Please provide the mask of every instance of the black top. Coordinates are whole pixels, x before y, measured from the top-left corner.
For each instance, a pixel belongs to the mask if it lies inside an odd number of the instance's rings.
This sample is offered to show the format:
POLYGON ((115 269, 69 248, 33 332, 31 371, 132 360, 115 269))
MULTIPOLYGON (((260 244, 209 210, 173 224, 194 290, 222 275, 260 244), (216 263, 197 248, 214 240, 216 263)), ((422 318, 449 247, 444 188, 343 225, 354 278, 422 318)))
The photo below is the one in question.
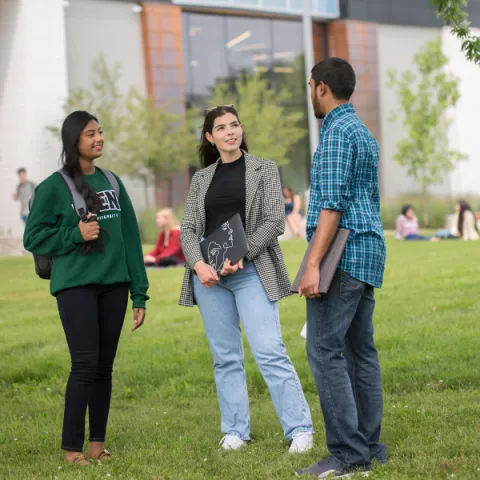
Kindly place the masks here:
POLYGON ((204 236, 207 236, 218 228, 235 214, 239 213, 245 228, 245 215, 246 193, 245 180, 246 168, 244 154, 237 160, 230 163, 219 163, 205 198, 206 228, 204 236))

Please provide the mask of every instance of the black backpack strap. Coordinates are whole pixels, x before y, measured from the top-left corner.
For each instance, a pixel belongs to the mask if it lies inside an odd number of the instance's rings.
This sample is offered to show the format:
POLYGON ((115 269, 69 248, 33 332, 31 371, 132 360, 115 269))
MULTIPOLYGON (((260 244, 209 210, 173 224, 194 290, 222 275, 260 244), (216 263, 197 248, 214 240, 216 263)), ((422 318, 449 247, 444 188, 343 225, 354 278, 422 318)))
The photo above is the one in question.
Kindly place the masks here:
POLYGON ((61 169, 56 172, 61 176, 70 192, 72 199, 74 209, 77 214, 80 218, 87 213, 86 203, 83 197, 76 188, 72 178, 68 174, 65 169, 61 169))
POLYGON ((116 176, 110 170, 99 168, 101 167, 96 167, 105 177, 113 188, 116 194, 118 200, 120 197, 120 188, 119 183, 116 176))
MULTIPOLYGON (((65 169, 59 169, 56 173, 60 175, 68 189, 71 195, 74 209, 77 214, 80 218, 87 213, 86 203, 83 197, 76 188, 72 178, 68 174, 65 169)), ((106 178, 109 182, 113 188, 116 194, 119 200, 120 194, 120 188, 119 183, 115 175, 109 170, 103 169, 96 167, 106 178)), ((33 202, 33 193, 29 202, 29 206, 30 210, 33 202)))

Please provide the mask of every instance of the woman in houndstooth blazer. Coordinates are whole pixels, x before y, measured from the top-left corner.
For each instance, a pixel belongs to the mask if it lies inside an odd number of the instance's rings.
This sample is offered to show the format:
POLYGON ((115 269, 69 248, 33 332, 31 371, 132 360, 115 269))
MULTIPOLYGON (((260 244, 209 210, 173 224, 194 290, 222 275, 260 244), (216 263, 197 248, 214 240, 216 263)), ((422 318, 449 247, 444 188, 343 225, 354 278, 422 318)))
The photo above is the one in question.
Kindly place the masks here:
POLYGON ((297 374, 287 354, 282 340, 277 301, 289 294, 290 282, 277 237, 283 233, 285 224, 284 205, 278 169, 272 161, 255 157, 249 154, 243 129, 236 111, 231 105, 211 108, 206 113, 199 150, 203 168, 196 173, 192 179, 181 228, 181 242, 187 265, 179 304, 185 306, 198 305, 202 316, 214 364, 214 373, 221 415, 222 447, 227 450, 235 450, 245 446, 250 437, 249 404, 246 381, 240 324, 241 319, 250 347, 269 389, 287 441, 291 441, 290 453, 305 452, 313 447, 313 430, 310 412, 297 374), (226 259, 219 275, 203 258, 200 248, 200 240, 218 228, 236 213, 241 215, 248 241, 249 251, 244 259, 233 265, 226 259))

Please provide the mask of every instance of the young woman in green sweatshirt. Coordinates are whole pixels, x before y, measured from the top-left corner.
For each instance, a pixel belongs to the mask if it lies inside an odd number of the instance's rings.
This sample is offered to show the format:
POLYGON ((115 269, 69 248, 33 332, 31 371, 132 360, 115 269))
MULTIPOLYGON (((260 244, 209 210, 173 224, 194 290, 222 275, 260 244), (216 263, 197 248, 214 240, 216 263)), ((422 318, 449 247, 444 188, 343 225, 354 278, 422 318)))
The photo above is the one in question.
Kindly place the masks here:
POLYGON ((63 166, 85 200, 90 221, 86 224, 80 220, 72 204, 72 197, 62 177, 56 172, 37 186, 24 234, 24 248, 34 254, 54 257, 49 290, 56 298, 71 357, 71 370, 66 390, 62 443, 62 448, 66 453, 66 461, 80 465, 88 465, 88 459, 102 460, 111 455, 104 447, 112 386, 112 369, 127 307, 129 290, 133 306, 133 331, 143 324, 149 284, 144 265, 139 230, 134 210, 124 185, 119 178, 120 192, 118 199, 113 187, 99 169, 95 168, 94 161, 101 156, 104 142, 103 133, 98 120, 86 111, 75 111, 67 117, 62 125, 63 166), (86 410, 89 409, 90 441, 86 458, 83 454, 86 410))

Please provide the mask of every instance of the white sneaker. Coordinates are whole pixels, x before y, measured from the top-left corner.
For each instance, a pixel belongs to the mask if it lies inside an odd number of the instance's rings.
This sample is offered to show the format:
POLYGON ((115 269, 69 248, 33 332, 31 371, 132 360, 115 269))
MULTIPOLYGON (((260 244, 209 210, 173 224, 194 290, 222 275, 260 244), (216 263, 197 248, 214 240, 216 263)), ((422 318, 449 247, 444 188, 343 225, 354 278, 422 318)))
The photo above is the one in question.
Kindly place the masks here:
POLYGON ((313 448, 313 436, 312 432, 301 432, 294 435, 291 445, 289 449, 289 453, 305 453, 313 448))
POLYGON ((300 336, 304 338, 305 340, 307 337, 307 323, 305 323, 300 334, 300 336))
POLYGON ((235 435, 230 435, 226 434, 222 439, 219 444, 220 445, 221 445, 224 450, 238 450, 246 446, 246 442, 239 437, 235 435))

